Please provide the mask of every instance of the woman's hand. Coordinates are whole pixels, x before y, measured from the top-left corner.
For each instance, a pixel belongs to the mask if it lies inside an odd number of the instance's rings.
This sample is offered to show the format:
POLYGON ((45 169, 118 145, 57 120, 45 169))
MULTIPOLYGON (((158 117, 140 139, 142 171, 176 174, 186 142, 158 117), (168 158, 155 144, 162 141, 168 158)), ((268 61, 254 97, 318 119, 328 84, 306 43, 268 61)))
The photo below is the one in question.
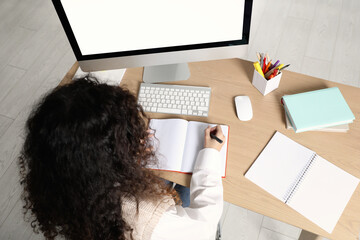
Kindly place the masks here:
POLYGON ((219 151, 220 151, 225 141, 225 137, 223 134, 221 127, 218 125, 216 126, 211 128, 209 125, 209 127, 205 129, 205 135, 204 148, 213 148, 219 151), (221 140, 222 140, 222 143, 220 143, 216 140, 212 138, 211 139, 210 133, 211 133, 217 137, 221 140))

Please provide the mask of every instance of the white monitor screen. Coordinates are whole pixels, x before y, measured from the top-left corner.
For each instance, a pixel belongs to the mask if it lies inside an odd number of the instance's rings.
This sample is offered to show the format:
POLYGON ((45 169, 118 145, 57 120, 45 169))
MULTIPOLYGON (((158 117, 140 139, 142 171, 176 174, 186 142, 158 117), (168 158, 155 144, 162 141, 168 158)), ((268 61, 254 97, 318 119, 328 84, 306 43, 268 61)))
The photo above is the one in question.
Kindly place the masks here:
POLYGON ((82 55, 87 55, 138 50, 218 42, 238 40, 242 39, 243 28, 244 0, 61 0, 61 2, 82 55))

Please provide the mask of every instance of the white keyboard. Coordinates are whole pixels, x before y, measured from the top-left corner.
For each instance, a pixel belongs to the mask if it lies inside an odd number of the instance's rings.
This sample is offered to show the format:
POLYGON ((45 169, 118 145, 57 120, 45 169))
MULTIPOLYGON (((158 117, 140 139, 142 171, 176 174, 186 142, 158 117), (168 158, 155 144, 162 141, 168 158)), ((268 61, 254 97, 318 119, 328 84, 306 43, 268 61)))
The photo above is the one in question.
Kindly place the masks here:
POLYGON ((138 98, 138 103, 143 107, 144 111, 148 112, 152 112, 172 114, 190 115, 197 116, 202 116, 207 117, 208 115, 211 91, 211 88, 206 87, 188 86, 176 85, 154 84, 141 83, 138 98))

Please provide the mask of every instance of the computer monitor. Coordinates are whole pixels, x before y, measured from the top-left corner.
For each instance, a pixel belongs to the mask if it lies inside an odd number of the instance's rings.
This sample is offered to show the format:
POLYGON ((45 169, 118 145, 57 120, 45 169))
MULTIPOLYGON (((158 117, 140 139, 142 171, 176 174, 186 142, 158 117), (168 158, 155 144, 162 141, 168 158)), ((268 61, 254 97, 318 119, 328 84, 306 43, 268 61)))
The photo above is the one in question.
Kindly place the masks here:
POLYGON ((252 4, 252 0, 117 0, 52 0, 63 27, 76 57, 82 70, 87 72, 94 71, 145 66, 144 75, 144 82, 156 82, 178 80, 184 80, 190 75, 186 63, 190 62, 238 57, 242 50, 242 45, 248 44, 249 38, 252 4))

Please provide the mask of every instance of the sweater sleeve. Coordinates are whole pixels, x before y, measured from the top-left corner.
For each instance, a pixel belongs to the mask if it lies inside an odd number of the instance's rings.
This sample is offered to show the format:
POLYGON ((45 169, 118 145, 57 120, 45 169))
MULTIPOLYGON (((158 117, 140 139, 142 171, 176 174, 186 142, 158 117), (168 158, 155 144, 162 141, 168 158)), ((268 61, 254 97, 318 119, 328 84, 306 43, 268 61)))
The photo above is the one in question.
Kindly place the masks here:
POLYGON ((205 148, 199 152, 194 168, 190 186, 190 205, 187 209, 180 206, 172 206, 163 214, 153 232, 151 239, 154 240, 160 240, 165 239, 169 240, 186 239, 214 239, 218 223, 222 214, 223 206, 223 189, 221 177, 221 155, 217 150, 210 148, 205 148))

